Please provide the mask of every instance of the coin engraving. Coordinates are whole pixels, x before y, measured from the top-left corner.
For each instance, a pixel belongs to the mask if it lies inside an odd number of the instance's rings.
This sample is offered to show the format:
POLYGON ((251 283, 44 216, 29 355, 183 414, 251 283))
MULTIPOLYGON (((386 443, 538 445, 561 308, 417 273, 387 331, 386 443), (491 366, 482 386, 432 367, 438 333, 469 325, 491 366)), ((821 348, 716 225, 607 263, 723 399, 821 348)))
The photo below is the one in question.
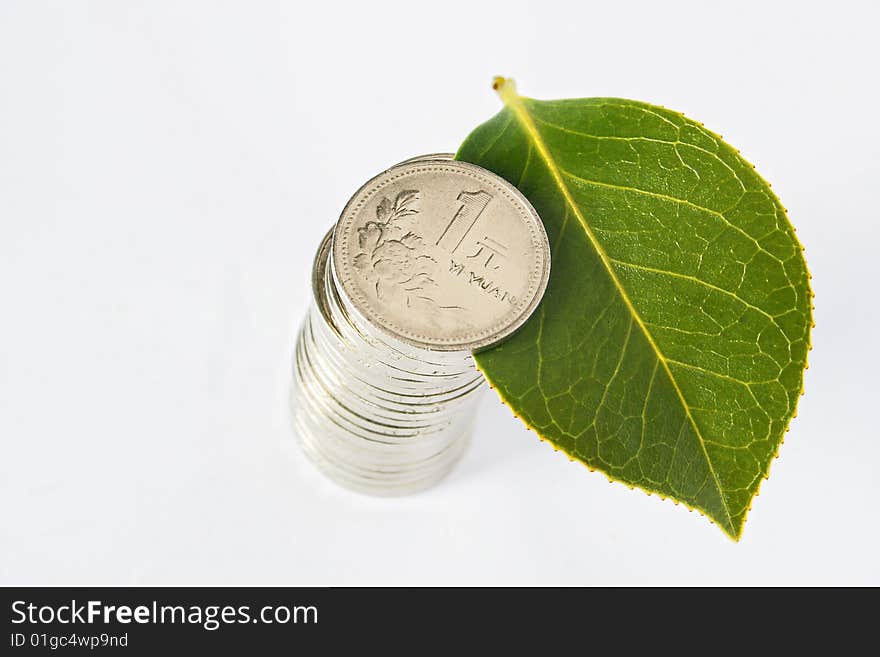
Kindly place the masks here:
POLYGON ((450 253, 455 253, 467 236, 492 198, 492 195, 484 190, 469 192, 464 190, 455 198, 462 203, 435 244, 439 245, 446 239, 455 240, 456 232, 460 232, 459 228, 463 226, 464 230, 460 238, 455 242, 450 253), (456 231, 450 232, 453 227, 456 227, 456 231))
POLYGON ((419 190, 402 190, 392 202, 389 197, 383 197, 376 207, 376 217, 357 229, 359 251, 352 262, 363 279, 374 286, 376 298, 380 299, 390 286, 397 286, 403 291, 408 307, 412 305, 414 298, 433 304, 437 302, 430 296, 429 290, 437 285, 435 279, 438 262, 427 250, 423 238, 409 229, 418 210, 419 190))
POLYGON ((549 272, 549 248, 543 226, 528 201, 509 183, 480 167, 456 161, 414 161, 392 167, 366 184, 350 200, 338 221, 333 240, 333 270, 342 291, 365 318, 396 338, 413 345, 438 350, 475 350, 493 344, 516 330, 531 314, 543 293, 549 272))

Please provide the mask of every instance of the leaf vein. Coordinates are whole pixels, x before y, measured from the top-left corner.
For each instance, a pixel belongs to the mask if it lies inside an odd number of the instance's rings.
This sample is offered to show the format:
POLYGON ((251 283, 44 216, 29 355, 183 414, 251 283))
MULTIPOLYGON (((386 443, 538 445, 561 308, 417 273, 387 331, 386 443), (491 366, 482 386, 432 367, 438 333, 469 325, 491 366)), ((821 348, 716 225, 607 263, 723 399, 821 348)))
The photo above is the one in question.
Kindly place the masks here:
POLYGON ((621 185, 583 178, 563 169, 559 169, 560 174, 586 185, 595 186, 619 191, 645 195, 681 205, 716 216, 731 229, 740 234, 754 244, 759 251, 764 253, 771 258, 783 265, 783 261, 779 257, 765 249, 756 238, 729 220, 722 212, 708 208, 684 199, 635 187, 621 185))
POLYGON ((599 140, 618 141, 637 141, 662 144, 672 146, 682 165, 692 171, 699 180, 699 173, 683 161, 677 149, 678 145, 686 146, 707 155, 727 169, 745 192, 747 188, 735 170, 726 162, 720 158, 719 154, 692 143, 678 139, 674 141, 642 136, 627 137, 612 135, 599 135, 571 129, 534 116, 535 121, 558 131, 576 136, 599 140))
POLYGON ((668 276, 690 281, 722 294, 726 295, 738 301, 747 307, 763 315, 768 319, 785 335, 778 323, 775 317, 762 308, 747 301, 732 291, 722 288, 697 277, 676 272, 628 262, 608 257, 611 262, 621 267, 668 276))

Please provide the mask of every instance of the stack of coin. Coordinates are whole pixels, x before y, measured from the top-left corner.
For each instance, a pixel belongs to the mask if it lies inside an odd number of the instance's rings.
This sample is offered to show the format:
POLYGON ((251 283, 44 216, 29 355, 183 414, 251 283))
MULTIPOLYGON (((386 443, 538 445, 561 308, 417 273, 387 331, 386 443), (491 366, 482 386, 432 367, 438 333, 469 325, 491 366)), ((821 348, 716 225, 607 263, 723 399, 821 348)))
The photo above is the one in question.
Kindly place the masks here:
POLYGON ((451 469, 467 444, 484 379, 474 366, 472 352, 495 345, 518 329, 536 308, 546 286, 549 270, 549 248, 543 226, 528 201, 509 183, 482 168, 439 155, 410 159, 374 177, 356 192, 319 248, 312 273, 313 302, 299 335, 295 353, 292 395, 294 425, 305 452, 323 472, 342 485, 379 496, 406 494, 432 485, 451 469))

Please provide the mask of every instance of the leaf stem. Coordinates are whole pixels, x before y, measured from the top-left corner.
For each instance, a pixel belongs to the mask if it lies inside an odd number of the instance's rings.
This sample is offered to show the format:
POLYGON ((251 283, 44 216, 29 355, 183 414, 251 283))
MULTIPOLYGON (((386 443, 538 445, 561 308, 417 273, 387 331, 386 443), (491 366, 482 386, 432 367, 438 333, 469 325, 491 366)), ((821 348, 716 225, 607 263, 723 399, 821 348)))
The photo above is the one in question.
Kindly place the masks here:
POLYGON ((493 80, 493 88, 499 95, 505 105, 510 105, 514 103, 518 97, 516 85, 515 81, 513 79, 497 76, 493 80))

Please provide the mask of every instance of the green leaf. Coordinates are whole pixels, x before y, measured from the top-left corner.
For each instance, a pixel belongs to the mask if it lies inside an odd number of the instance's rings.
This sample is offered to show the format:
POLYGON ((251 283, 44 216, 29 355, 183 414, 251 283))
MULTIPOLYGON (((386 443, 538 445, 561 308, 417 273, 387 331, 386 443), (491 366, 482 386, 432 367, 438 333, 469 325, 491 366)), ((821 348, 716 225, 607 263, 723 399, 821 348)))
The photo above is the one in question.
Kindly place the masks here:
POLYGON ((615 479, 699 509, 737 541, 752 501, 777 452, 800 397, 812 323, 812 295, 802 249, 778 199, 750 164, 718 136, 679 113, 637 101, 603 98, 539 101, 518 96, 511 80, 495 80, 506 108, 467 137, 456 158, 486 167, 513 183, 530 199, 545 223, 552 248, 550 283, 540 307, 521 331, 500 346, 476 355, 477 364, 502 398, 529 427, 571 457, 615 479))

